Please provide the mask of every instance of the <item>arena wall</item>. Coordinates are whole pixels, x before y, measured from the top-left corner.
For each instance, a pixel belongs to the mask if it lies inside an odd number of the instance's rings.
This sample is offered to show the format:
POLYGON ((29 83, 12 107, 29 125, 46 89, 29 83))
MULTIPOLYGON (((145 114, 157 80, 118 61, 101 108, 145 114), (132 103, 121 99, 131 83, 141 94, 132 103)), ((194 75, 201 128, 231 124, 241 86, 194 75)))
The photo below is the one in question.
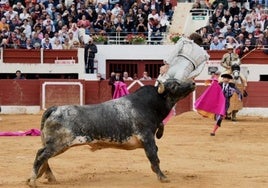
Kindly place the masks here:
MULTIPOLYGON (((45 109, 50 106, 56 105, 75 104, 79 105, 82 104, 94 104, 106 101, 111 99, 111 88, 108 84, 108 80, 100 81, 70 80, 27 80, 13 80, 8 79, 0 81, 0 102, 2 109, 2 113, 37 113, 41 110, 45 109), (48 82, 52 84, 44 84, 48 82), (44 85, 47 87, 44 90, 44 85), (53 85, 53 82, 57 84, 53 85), (61 84, 57 83, 63 82, 61 84)), ((253 113, 261 116, 265 116, 268 106, 268 82, 249 82, 247 92, 248 90, 249 96, 243 99, 245 109, 239 113, 241 113, 249 115, 253 113)), ((196 91, 181 101, 175 106, 178 114, 188 111, 193 110, 193 103, 195 98, 199 97, 201 93, 205 90, 206 86, 202 85, 197 86, 196 91)), ((141 87, 137 82, 133 87, 128 89, 131 93, 141 87)), ((153 85, 155 81, 143 81, 143 85, 153 85)), ((127 85, 130 86, 132 82, 127 82, 127 85)))
MULTIPOLYGON (((30 51, 24 50, 18 52, 10 51, 6 51, 2 49, 0 63, 0 73, 14 73, 18 68, 24 73, 79 73, 79 80, 41 80, 16 80, 4 79, 0 80, 0 105, 2 108, 2 113, 33 113, 38 112, 42 109, 52 105, 71 104, 92 104, 102 102, 111 99, 111 90, 106 80, 100 82, 96 80, 95 74, 85 74, 84 70, 83 49, 68 51, 30 51), (48 86, 45 98, 46 102, 45 107, 42 103, 43 95, 42 86, 44 82, 75 82, 80 83, 83 87, 81 95, 80 86, 75 85, 65 86, 48 86), (55 60, 64 60, 60 63, 56 63, 55 60), (73 64, 66 60, 74 60, 73 64)), ((245 108, 239 113, 250 114, 257 114, 263 116, 268 113, 264 113, 268 108, 267 82, 260 81, 260 75, 268 75, 267 55, 261 50, 256 50, 242 57, 242 66, 246 72, 249 81, 248 88, 249 97, 244 99, 245 108)), ((154 60, 159 62, 165 58, 172 49, 173 45, 114 45, 98 45, 98 51, 96 58, 98 65, 98 70, 104 77, 108 78, 107 73, 107 62, 113 60, 124 60, 124 62, 130 60, 154 60)), ((195 80, 201 83, 210 77, 210 69, 216 67, 221 70, 219 62, 225 51, 208 51, 210 58, 201 74, 195 80)), ((179 113, 193 109, 192 106, 192 96, 190 96, 179 103, 177 111, 179 113)), ((198 86, 196 92, 197 97, 201 93, 205 86, 198 86)), ((140 86, 137 84, 131 89, 131 93, 140 86)), ((144 83, 153 85, 154 81, 144 83)))

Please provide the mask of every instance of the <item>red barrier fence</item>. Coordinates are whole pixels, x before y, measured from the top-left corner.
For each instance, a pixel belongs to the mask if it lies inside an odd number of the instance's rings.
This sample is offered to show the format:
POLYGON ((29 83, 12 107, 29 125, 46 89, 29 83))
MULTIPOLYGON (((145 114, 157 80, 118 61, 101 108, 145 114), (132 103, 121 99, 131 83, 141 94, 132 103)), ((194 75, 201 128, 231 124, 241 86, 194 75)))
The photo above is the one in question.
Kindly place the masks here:
MULTIPOLYGON (((45 107, 54 105, 75 104, 79 104, 79 99, 80 95, 79 86, 75 85, 47 85, 45 95, 42 86, 46 82, 68 82, 72 83, 74 82, 79 83, 83 87, 82 92, 82 96, 83 104, 94 104, 106 101, 111 99, 111 88, 108 84, 108 80, 100 81, 69 80, 62 80, 0 80, 0 105, 13 106, 42 106, 42 101, 44 94, 46 99, 45 101, 46 103, 45 107)), ((244 107, 268 107, 268 82, 248 82, 248 90, 249 96, 244 99, 244 107)), ((192 95, 190 95, 179 103, 177 106, 177 112, 180 113, 187 111, 192 110, 192 95)), ((203 92, 206 87, 204 86, 198 86, 196 90, 196 96, 198 97, 203 92)), ((133 88, 129 89, 131 93, 140 87, 137 83, 133 88)), ((142 83, 146 85, 153 85, 155 81, 147 81, 142 83)), ((127 82, 128 86, 131 82, 127 82)))

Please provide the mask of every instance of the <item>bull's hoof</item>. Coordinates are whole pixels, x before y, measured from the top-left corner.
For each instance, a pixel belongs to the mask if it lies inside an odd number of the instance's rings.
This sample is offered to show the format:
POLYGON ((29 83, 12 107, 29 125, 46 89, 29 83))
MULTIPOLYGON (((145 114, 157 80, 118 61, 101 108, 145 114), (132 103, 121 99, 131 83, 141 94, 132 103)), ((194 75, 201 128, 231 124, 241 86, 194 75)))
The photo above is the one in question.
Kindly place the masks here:
POLYGON ((36 182, 33 180, 31 179, 33 178, 30 178, 26 180, 26 184, 30 187, 34 188, 38 187, 36 185, 36 182))
POLYGON ((165 175, 164 177, 160 177, 159 179, 161 183, 169 183, 170 181, 165 175))
POLYGON ((46 174, 44 178, 47 179, 49 183, 56 183, 57 182, 55 176, 54 175, 46 174))

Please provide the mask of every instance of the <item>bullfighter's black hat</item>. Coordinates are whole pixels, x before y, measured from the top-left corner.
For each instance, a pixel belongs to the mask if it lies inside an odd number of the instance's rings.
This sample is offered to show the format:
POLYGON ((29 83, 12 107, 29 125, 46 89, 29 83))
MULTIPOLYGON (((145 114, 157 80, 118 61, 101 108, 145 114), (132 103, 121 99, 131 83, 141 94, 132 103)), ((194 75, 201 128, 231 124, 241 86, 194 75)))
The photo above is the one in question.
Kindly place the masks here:
POLYGON ((232 75, 228 74, 222 74, 221 77, 224 78, 233 79, 232 75))

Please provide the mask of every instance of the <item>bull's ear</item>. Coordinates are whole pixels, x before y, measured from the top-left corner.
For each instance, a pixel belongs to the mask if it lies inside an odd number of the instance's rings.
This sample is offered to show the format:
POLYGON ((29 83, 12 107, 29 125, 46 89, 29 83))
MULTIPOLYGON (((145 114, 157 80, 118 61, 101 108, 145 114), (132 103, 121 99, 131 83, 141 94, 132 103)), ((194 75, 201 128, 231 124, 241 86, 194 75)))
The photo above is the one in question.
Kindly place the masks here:
POLYGON ((165 87, 163 83, 160 81, 159 80, 158 89, 158 93, 161 94, 165 91, 165 87))

